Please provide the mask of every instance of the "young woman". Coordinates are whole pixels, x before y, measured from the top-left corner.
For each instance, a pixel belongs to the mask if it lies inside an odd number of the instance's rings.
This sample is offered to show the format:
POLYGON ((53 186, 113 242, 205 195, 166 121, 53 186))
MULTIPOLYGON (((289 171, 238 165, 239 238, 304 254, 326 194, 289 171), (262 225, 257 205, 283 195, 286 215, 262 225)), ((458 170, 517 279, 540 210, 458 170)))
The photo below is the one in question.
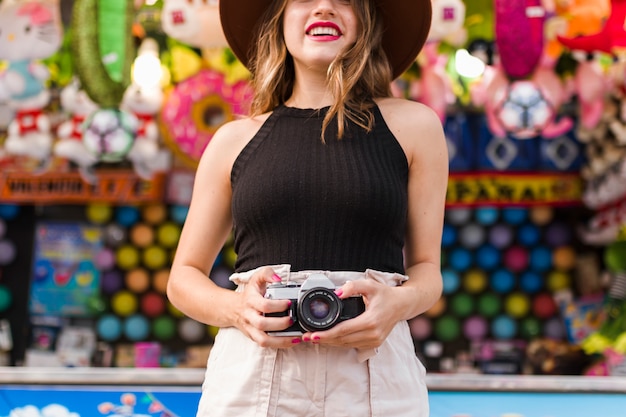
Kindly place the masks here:
POLYGON ((433 111, 416 102, 390 97, 390 83, 413 62, 424 43, 430 27, 431 9, 430 0, 225 0, 220 2, 221 23, 234 54, 251 70, 255 92, 250 116, 221 126, 209 144, 198 167, 190 208, 171 271, 167 293, 172 303, 191 318, 220 328, 209 359, 198 416, 428 416, 428 402, 424 366, 417 360, 407 321, 429 309, 441 295, 440 246, 448 172, 447 150, 442 127, 433 111), (213 262, 232 231, 237 258, 232 280, 238 285, 236 292, 218 287, 209 278, 213 262), (320 278, 338 299, 305 298, 304 289, 320 278), (327 309, 364 304, 364 308, 324 327, 327 309), (324 318, 311 327, 304 318, 305 314, 324 318))

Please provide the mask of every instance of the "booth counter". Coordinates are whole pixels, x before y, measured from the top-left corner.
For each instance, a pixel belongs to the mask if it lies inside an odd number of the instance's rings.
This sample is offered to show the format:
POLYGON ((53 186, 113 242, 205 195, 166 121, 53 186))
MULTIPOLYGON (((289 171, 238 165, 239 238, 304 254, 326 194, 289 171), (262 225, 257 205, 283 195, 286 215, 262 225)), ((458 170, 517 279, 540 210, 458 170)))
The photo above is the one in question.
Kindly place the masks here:
MULTIPOLYGON (((19 416, 37 417, 43 415, 50 417, 125 416, 194 417, 204 373, 204 369, 122 368, 50 368, 0 367, 0 417, 19 416)), ((427 381, 430 392, 431 417, 624 417, 626 413, 626 377, 532 376, 467 375, 457 374, 428 374, 427 381)))

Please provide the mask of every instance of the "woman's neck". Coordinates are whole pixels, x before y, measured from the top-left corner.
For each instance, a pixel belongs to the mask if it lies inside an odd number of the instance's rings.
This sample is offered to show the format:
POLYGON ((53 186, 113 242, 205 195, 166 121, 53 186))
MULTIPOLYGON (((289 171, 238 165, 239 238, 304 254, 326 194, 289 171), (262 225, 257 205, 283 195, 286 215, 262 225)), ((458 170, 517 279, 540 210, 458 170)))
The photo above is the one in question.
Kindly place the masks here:
POLYGON ((296 75, 292 95, 286 100, 285 105, 292 107, 303 108, 320 108, 328 106, 333 103, 333 96, 329 88, 328 82, 325 74, 308 71, 296 71, 296 75))

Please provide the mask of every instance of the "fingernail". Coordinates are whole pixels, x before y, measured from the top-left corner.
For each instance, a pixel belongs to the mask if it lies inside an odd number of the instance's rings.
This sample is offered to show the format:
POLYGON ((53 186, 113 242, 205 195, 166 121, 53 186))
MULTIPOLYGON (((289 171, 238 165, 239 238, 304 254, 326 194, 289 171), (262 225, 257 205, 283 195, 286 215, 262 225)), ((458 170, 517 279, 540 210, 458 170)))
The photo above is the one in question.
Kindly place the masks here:
POLYGON ((292 301, 290 300, 288 300, 288 306, 289 308, 292 304, 292 301))
POLYGON ((293 325, 294 324, 294 320, 290 318, 289 322, 289 326, 293 325))
POLYGON ((340 288, 334 291, 337 296, 340 297, 343 295, 343 290, 340 288))
POLYGON ((305 342, 309 342, 311 339, 308 337, 306 336, 301 339, 305 342))
POLYGON ((315 341, 319 341, 320 339, 320 337, 318 336, 313 336, 313 340, 315 341))
POLYGON ((302 340, 298 338, 294 338, 293 340, 292 338, 292 344, 298 344, 302 342, 302 340))
POLYGON ((273 281, 277 282, 281 282, 283 280, 276 274, 274 274, 272 278, 273 280, 273 281))

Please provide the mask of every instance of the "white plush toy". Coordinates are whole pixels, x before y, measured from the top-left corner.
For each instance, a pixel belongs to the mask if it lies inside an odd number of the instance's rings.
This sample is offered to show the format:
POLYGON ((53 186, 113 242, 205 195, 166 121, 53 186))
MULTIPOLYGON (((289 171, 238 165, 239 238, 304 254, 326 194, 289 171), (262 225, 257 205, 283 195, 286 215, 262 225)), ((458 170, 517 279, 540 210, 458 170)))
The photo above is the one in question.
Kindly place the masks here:
POLYGON ((218 4, 219 0, 164 0, 161 16, 163 30, 167 35, 188 45, 197 47, 203 49, 222 48, 227 46, 220 22, 218 4))
POLYGON ((54 54, 61 45, 63 33, 58 2, 53 0, 13 2, 5 0, 0 7, 0 59, 8 62, 7 68, 0 76, 0 92, 14 111, 15 115, 8 128, 8 134, 4 146, 4 153, 15 156, 24 156, 36 159, 40 166, 48 162, 51 156, 52 138, 50 120, 43 110, 50 102, 50 93, 45 84, 49 76, 48 68, 38 61, 54 54))
POLYGON ((165 171, 171 167, 171 154, 161 146, 160 133, 156 118, 162 107, 164 100, 164 95, 161 85, 162 72, 158 55, 158 45, 154 39, 145 38, 138 51, 138 55, 133 68, 133 81, 126 90, 119 108, 132 115, 137 121, 137 127, 133 144, 125 158, 133 163, 133 168, 139 176, 145 179, 151 179, 155 173, 165 171))
POLYGON ((95 102, 91 100, 84 90, 82 89, 79 81, 75 78, 71 83, 64 87, 60 95, 60 100, 62 108, 70 115, 69 119, 61 123, 57 130, 57 141, 54 146, 54 154, 59 157, 64 158, 76 164, 80 173, 84 180, 90 183, 95 183, 96 179, 92 169, 94 165, 98 162, 98 157, 88 150, 83 141, 85 122, 99 107, 95 102))

